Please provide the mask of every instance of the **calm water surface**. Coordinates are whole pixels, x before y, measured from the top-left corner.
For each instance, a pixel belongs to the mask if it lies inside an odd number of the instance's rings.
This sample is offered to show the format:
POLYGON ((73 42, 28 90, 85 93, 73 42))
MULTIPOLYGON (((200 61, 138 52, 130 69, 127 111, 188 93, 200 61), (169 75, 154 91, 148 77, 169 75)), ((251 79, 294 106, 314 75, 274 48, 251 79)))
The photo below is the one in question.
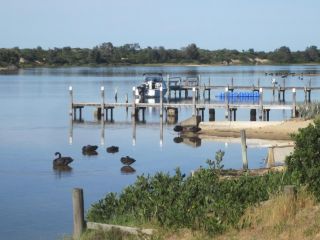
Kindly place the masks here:
MULTIPOLYGON (((175 168, 180 167, 185 174, 201 166, 205 166, 208 158, 213 159, 216 151, 220 149, 226 151, 224 163, 226 168, 241 168, 241 149, 239 144, 209 141, 202 141, 200 147, 195 148, 183 143, 177 144, 172 139, 178 135, 172 130, 174 125, 164 123, 163 141, 160 145, 160 123, 158 110, 146 109, 146 124, 136 124, 136 141, 133 145, 133 131, 130 117, 123 108, 115 110, 113 123, 106 123, 104 131, 104 145, 100 145, 102 130, 99 124, 73 124, 73 142, 69 144, 70 123, 68 113, 69 96, 68 87, 73 85, 75 101, 100 101, 99 87, 104 84, 106 91, 106 101, 114 101, 114 91, 118 91, 118 101, 124 101, 127 92, 130 100, 132 87, 141 83, 143 72, 159 72, 179 76, 196 76, 200 74, 203 82, 210 81, 216 85, 230 84, 232 76, 236 85, 256 84, 259 78, 261 85, 270 86, 274 76, 281 85, 283 80, 280 76, 265 75, 265 72, 296 72, 297 76, 291 76, 286 79, 286 86, 305 86, 311 80, 313 86, 320 86, 319 76, 320 66, 232 66, 228 67, 136 67, 25 69, 14 75, 0 75, 0 99, 2 108, 0 115, 0 148, 1 152, 0 163, 0 239, 57 239, 65 234, 72 234, 72 215, 71 194, 74 187, 84 188, 86 209, 110 191, 120 192, 124 187, 134 182, 137 175, 146 174, 153 174, 158 171, 173 173, 175 168), (60 172, 51 168, 55 151, 74 158, 70 171, 60 172), (119 159, 127 154, 138 160, 132 165, 137 172, 130 175, 120 174, 122 165, 119 159), (98 156, 83 156, 81 151, 82 145, 99 144, 98 156), (111 145, 118 145, 121 152, 114 154, 107 154, 105 148, 111 145), (305 76, 302 80, 298 77, 301 73, 313 75, 305 76)), ((260 147, 248 149, 249 166, 253 168, 264 166, 263 160, 266 155, 267 149, 260 147)), ((270 120, 282 120, 290 117, 290 112, 278 110, 270 113, 270 120)), ((238 110, 237 120, 249 120, 249 110, 238 110)), ((84 119, 90 122, 94 119, 92 109, 84 109, 84 119)), ((179 120, 189 117, 192 112, 187 109, 180 109, 179 120)), ((223 120, 223 110, 216 110, 216 120, 223 120)), ((297 93, 297 101, 303 101, 303 91, 297 93)), ((265 93, 266 98, 271 101, 271 93, 265 93)), ((314 93, 311 98, 318 99, 319 94, 314 93)), ((291 93, 287 93, 287 99, 291 99, 291 93)), ((209 119, 206 111, 205 119, 209 119)))

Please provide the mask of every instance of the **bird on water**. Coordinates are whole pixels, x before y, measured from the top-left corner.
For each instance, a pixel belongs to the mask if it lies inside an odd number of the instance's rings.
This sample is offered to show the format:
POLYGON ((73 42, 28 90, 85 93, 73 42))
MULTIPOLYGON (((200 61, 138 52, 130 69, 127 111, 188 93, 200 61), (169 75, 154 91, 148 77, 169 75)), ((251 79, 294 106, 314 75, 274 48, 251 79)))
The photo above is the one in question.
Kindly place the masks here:
POLYGON ((83 146, 82 149, 83 152, 92 152, 97 150, 98 146, 96 145, 85 145, 87 146, 83 146))
POLYGON ((117 146, 111 146, 109 147, 105 150, 109 153, 115 153, 119 151, 119 147, 117 146))
POLYGON ((130 165, 136 161, 136 160, 128 156, 124 157, 121 157, 121 162, 126 165, 130 165))
POLYGON ((53 166, 68 166, 68 164, 69 164, 74 160, 70 157, 62 157, 60 152, 56 152, 55 155, 55 156, 59 156, 53 160, 53 166))

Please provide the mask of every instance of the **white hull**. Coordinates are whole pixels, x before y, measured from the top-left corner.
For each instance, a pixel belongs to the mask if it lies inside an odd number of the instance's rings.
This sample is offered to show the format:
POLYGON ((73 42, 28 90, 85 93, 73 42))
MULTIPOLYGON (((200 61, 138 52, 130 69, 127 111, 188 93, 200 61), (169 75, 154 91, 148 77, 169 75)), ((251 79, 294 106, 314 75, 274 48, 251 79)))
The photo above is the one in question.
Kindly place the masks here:
MULTIPOLYGON (((144 97, 149 98, 160 98, 160 90, 158 89, 149 89, 145 92, 144 97)), ((141 95, 139 93, 138 89, 136 89, 135 92, 136 97, 140 97, 141 95)), ((163 89, 163 97, 164 97, 167 91, 167 89, 163 89)))

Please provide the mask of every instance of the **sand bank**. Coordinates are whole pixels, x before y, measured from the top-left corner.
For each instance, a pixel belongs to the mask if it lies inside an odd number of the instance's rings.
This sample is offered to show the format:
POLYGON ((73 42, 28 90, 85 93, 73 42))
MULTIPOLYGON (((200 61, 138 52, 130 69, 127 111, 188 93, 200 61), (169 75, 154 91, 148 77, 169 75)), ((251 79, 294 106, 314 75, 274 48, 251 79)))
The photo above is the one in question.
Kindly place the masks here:
POLYGON ((239 137, 241 128, 246 130, 247 138, 263 139, 282 140, 291 140, 290 135, 298 132, 298 129, 306 127, 313 122, 312 120, 294 119, 292 120, 284 121, 262 122, 238 121, 232 122, 228 121, 212 122, 201 122, 199 126, 202 129, 199 133, 201 137, 205 138, 217 136, 220 137, 239 137))

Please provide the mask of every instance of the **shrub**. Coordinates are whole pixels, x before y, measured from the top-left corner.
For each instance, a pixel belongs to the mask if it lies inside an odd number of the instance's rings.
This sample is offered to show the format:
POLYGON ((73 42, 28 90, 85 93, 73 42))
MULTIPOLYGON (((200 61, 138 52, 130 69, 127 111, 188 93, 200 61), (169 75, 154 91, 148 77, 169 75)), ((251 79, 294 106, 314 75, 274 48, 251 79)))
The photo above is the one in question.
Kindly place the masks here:
POLYGON ((228 179, 219 178, 221 173, 223 152, 218 151, 214 161, 208 160, 209 168, 205 169, 201 168, 192 176, 186 177, 178 168, 173 176, 163 173, 158 173, 153 176, 139 176, 134 184, 124 189, 119 196, 109 193, 104 199, 93 205, 89 211, 87 216, 90 221, 94 221, 121 224, 144 224, 152 222, 160 226, 179 228, 189 228, 195 230, 205 231, 211 234, 220 233, 230 226, 235 226, 247 207, 269 198, 269 194, 277 192, 281 189, 281 186, 288 183, 289 178, 281 173, 270 173, 264 176, 249 176, 243 175, 238 178, 228 179))
POLYGON ((318 200, 320 200, 320 119, 315 119, 314 123, 303 129, 299 129, 298 134, 294 135, 293 138, 295 142, 295 148, 293 153, 287 157, 286 162, 288 166, 288 173, 292 175, 293 180, 298 184, 307 185, 308 189, 314 193, 318 200))

